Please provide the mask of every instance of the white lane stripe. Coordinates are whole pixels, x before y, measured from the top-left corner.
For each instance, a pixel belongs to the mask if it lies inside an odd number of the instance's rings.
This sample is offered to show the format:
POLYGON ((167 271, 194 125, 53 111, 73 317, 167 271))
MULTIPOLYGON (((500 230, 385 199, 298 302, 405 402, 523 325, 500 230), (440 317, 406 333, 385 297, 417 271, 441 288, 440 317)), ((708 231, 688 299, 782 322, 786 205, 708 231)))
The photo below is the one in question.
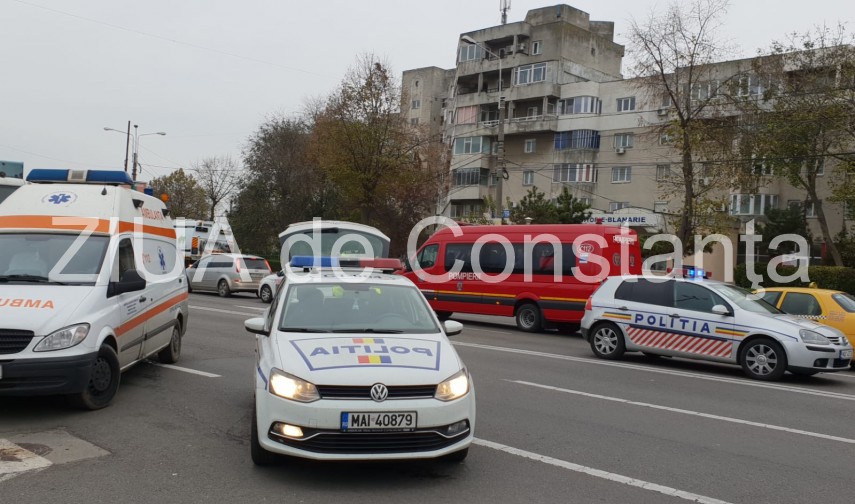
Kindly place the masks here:
POLYGON ((268 308, 264 307, 251 306, 243 305, 234 305, 235 307, 244 308, 261 311, 264 311, 268 308))
POLYGON ((165 364, 152 361, 146 361, 150 364, 155 366, 162 367, 174 370, 202 376, 212 378, 218 378, 222 376, 207 372, 177 366, 169 364, 165 364))
POLYGON ((0 439, 0 452, 3 456, 0 460, 0 482, 7 480, 21 473, 43 469, 52 465, 52 462, 27 450, 26 450, 6 439, 0 439))
POLYGON ((514 383, 559 392, 624 404, 671 412, 710 419, 791 433, 806 436, 850 444, 855 444, 855 439, 841 437, 808 431, 798 429, 723 416, 683 409, 635 401, 614 397, 545 385, 518 380, 505 380, 514 383))
POLYGON ((730 504, 725 501, 684 491, 650 482, 577 464, 559 459, 527 451, 475 437, 474 444, 558 467, 595 477, 623 484, 701 504, 730 504))
POLYGON ((260 314, 254 313, 244 312, 214 308, 200 306, 194 305, 189 305, 191 308, 206 311, 216 312, 220 313, 229 314, 251 316, 256 316, 260 314))
POLYGON ((720 382, 743 386, 762 388, 794 393, 804 394, 833 399, 855 401, 855 395, 832 392, 826 392, 803 388, 754 381, 747 378, 739 379, 715 376, 681 371, 650 367, 640 365, 600 360, 593 358, 586 358, 511 348, 454 341, 453 345, 534 356, 595 365, 623 368, 638 371, 684 377, 710 381, 720 382))

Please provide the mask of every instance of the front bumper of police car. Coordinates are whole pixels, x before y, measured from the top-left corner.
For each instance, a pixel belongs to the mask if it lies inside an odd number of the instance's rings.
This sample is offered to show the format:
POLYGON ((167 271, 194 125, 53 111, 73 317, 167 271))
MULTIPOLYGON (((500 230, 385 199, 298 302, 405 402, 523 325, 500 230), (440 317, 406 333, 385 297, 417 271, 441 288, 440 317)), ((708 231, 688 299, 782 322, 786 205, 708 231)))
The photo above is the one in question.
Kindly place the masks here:
POLYGON ((800 371, 831 372, 845 370, 849 368, 852 360, 853 348, 846 337, 839 331, 831 327, 824 326, 811 329, 800 329, 797 341, 788 341, 783 343, 786 348, 788 361, 788 369, 800 371))

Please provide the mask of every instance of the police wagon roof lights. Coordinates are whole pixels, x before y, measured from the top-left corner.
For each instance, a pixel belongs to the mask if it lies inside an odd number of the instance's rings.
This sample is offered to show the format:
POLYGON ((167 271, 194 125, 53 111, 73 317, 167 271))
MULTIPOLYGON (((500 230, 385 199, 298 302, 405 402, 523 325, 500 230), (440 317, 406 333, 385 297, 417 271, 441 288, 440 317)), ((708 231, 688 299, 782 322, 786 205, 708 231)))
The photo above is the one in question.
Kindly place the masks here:
POLYGON ((133 185, 133 181, 128 173, 122 171, 110 170, 79 170, 57 169, 32 169, 25 180, 32 183, 77 183, 94 184, 117 185, 133 185))
POLYGON ((393 271, 403 269, 403 264, 399 259, 387 258, 354 258, 331 256, 293 256, 290 261, 291 268, 302 268, 306 270, 313 268, 372 268, 384 271, 393 271))

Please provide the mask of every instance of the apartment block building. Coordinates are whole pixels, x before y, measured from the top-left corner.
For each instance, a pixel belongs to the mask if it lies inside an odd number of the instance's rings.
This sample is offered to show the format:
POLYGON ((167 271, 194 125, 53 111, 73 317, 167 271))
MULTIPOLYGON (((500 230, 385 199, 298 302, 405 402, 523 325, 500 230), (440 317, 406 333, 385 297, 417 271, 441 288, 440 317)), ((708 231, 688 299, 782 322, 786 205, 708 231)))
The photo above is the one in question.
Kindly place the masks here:
MULTIPOLYGON (((435 67, 404 71, 402 85, 409 98, 401 110, 413 124, 427 125, 451 147, 448 194, 439 211, 455 219, 483 213, 483 198, 501 195, 515 205, 533 185, 554 199, 566 186, 593 208, 594 216, 608 223, 627 223, 649 232, 673 232, 670 216, 681 208, 683 195, 667 194, 662 182, 678 167, 679 155, 655 125, 668 120, 671 112, 661 93, 650 93, 635 80, 622 78, 624 47, 614 41, 614 22, 590 20, 588 14, 565 4, 530 10, 524 20, 461 34, 455 69, 445 70, 435 67), (500 106, 505 116, 500 124, 500 106)), ((761 183, 751 190, 721 194, 720 212, 734 217, 733 236, 737 238, 747 220, 762 216, 767 209, 805 202, 806 195, 785 181, 765 174, 760 166, 761 183)), ((831 228, 839 231, 847 222, 842 204, 822 203, 831 228)), ((747 60, 720 63, 722 73, 751 63, 747 60)), ((819 181, 820 193, 828 194, 831 180, 819 181)), ((821 236, 815 223, 810 223, 814 236, 821 236)), ((716 177, 713 165, 705 177, 716 177)), ((747 91, 758 93, 763 91, 754 85, 747 91)), ((814 215, 812 208, 806 208, 808 217, 814 215)))

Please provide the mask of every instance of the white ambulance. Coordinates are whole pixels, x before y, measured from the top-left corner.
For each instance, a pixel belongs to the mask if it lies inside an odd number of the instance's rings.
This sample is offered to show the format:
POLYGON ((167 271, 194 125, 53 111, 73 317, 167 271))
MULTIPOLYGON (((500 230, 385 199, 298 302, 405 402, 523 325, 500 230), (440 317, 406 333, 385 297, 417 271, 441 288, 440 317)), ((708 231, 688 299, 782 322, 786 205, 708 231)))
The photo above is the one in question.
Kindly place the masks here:
POLYGON ((0 396, 23 395, 67 394, 75 405, 88 409, 107 407, 118 390, 121 371, 155 354, 161 362, 176 363, 181 353, 181 340, 188 323, 188 292, 183 271, 182 256, 176 249, 175 231, 163 201, 131 189, 132 182, 126 172, 83 170, 31 170, 26 185, 13 192, 0 206, 0 396))

